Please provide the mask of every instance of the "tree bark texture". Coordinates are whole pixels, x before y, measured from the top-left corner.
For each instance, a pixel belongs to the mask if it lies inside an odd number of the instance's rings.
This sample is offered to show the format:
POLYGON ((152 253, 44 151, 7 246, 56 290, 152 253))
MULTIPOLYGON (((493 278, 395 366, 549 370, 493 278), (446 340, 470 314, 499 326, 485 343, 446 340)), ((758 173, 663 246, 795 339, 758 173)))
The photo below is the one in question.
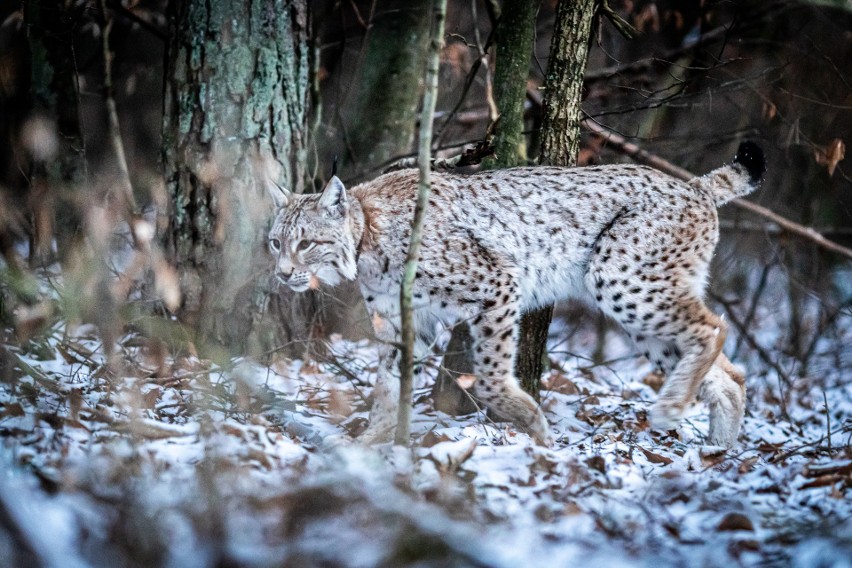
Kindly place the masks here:
POLYGON ((356 98, 353 103, 351 119, 346 132, 353 161, 359 171, 366 171, 376 167, 399 155, 407 153, 411 149, 418 120, 418 110, 423 84, 423 70, 426 64, 427 45, 430 25, 431 0, 381 2, 367 32, 363 58, 358 70, 356 98))
MULTIPOLYGON (((562 0, 557 8, 544 91, 544 115, 542 123, 540 164, 555 166, 573 166, 577 164, 577 154, 580 148, 580 105, 582 101, 583 80, 596 0, 562 0)), ((538 401, 541 387, 541 376, 544 371, 547 348, 547 335, 553 315, 553 306, 546 306, 527 313, 521 319, 521 340, 518 346, 518 357, 515 366, 522 387, 538 401)))
POLYGON ((526 141, 524 134, 524 105, 535 34, 535 20, 540 2, 533 0, 506 0, 503 5, 502 12, 495 31, 496 47, 496 59, 493 84, 495 101, 500 115, 495 141, 495 158, 486 162, 487 167, 504 168, 525 165, 527 160, 526 141))
MULTIPOLYGON (((590 35, 596 0, 561 0, 558 5, 545 85, 544 113, 542 125, 540 165, 575 166, 580 140, 580 115, 584 72, 586 65, 590 35)), ((523 389, 539 400, 542 374, 545 369, 546 346, 553 310, 552 304, 527 313, 522 316, 516 367, 516 372, 523 389)))
POLYGON ((24 138, 38 142, 29 148, 31 192, 28 205, 32 216, 34 261, 50 254, 51 242, 55 238, 63 258, 80 226, 79 203, 61 207, 63 215, 56 215, 64 196, 72 196, 72 191, 82 185, 85 175, 85 155, 78 110, 79 100, 72 45, 79 12, 60 0, 46 0, 39 2, 28 2, 23 4, 30 53, 32 106, 28 120, 24 124, 24 138))
POLYGON ((587 62, 588 49, 596 5, 596 0, 563 1, 558 5, 551 44, 544 94, 543 122, 542 126, 540 164, 558 166, 575 166, 580 144, 581 105, 584 74, 587 62))
POLYGON ((303 187, 309 63, 308 38, 308 7, 305 0, 256 0, 250 3, 225 0, 173 0, 169 6, 170 26, 164 103, 163 156, 167 189, 171 201, 165 236, 167 250, 180 271, 183 300, 180 317, 194 327, 205 346, 225 346, 229 352, 255 352, 272 344, 269 319, 261 326, 262 305, 269 285, 269 260, 265 250, 268 225, 275 212, 266 187, 270 179, 298 193, 303 187))
MULTIPOLYGON (((508 0, 504 3, 501 16, 496 29, 496 59, 494 79, 494 95, 500 116, 495 143, 495 158, 489 167, 504 168, 527 164, 526 139, 524 132, 524 106, 535 33, 535 19, 540 2, 525 0, 508 0)), ((523 389, 539 401, 540 377, 544 368, 543 359, 552 308, 546 308, 524 314, 521 319, 519 339, 516 355, 515 371, 523 389)))

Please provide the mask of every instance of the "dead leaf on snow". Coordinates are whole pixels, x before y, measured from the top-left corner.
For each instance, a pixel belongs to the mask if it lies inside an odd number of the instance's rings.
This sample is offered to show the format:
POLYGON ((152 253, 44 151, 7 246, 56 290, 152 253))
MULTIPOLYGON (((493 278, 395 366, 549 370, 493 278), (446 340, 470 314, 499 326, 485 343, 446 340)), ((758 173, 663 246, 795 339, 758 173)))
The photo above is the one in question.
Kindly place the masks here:
POLYGON ((653 371, 643 377, 642 382, 647 385, 651 387, 655 392, 659 392, 662 386, 665 379, 665 376, 661 373, 653 371))
POLYGON ((717 528, 718 531, 754 531, 754 527, 752 521, 744 514, 735 512, 731 512, 726 515, 719 524, 717 528))
POLYGON ((420 446, 426 448, 430 448, 442 442, 450 441, 452 439, 450 437, 444 434, 436 434, 434 430, 430 430, 420 441, 420 446))
POLYGON ((560 374, 552 374, 543 385, 544 389, 550 391, 568 395, 576 395, 580 394, 580 390, 574 382, 560 374))
POLYGON ((656 464, 662 464, 667 465, 672 463, 674 461, 672 459, 663 455, 652 452, 646 449, 641 446, 638 446, 640 450, 645 456, 649 462, 656 464))

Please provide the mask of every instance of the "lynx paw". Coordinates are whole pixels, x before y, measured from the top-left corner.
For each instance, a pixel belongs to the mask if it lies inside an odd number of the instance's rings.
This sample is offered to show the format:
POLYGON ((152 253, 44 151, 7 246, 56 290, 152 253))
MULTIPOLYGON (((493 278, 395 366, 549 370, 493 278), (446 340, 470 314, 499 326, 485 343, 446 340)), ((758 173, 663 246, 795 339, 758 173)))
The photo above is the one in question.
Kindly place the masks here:
POLYGON ((525 429, 536 442, 538 444, 545 447, 552 447, 554 440, 551 435, 549 426, 545 417, 541 410, 537 409, 535 417, 532 423, 528 425, 525 429))
POLYGON ((649 414, 649 421, 652 428, 659 431, 668 431, 676 428, 682 419, 683 409, 676 405, 662 401, 657 401, 651 408, 649 414))

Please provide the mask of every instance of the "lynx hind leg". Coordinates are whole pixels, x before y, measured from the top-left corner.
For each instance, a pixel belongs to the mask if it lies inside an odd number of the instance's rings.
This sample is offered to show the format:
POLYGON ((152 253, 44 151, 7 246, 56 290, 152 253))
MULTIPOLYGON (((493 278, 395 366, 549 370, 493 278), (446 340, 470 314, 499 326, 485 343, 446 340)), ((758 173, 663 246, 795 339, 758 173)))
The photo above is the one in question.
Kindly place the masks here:
MULTIPOLYGON (((745 411, 746 393, 745 381, 742 372, 728 360, 724 353, 720 353, 712 366, 698 387, 697 398, 707 405, 709 413, 709 432, 707 438, 708 445, 730 448, 735 444, 745 411)), ((632 335, 635 342, 646 358, 666 375, 671 373, 681 356, 680 351, 674 343, 665 342, 652 338, 632 335)))
POLYGON ((669 354, 662 357, 660 366, 667 372, 666 380, 650 413, 651 427, 662 430, 676 428, 687 405, 696 398, 699 385, 720 353, 726 334, 726 327, 720 318, 708 310, 697 294, 703 287, 699 280, 706 269, 707 248, 712 249, 713 243, 694 235, 694 239, 674 238, 669 229, 657 227, 629 214, 618 221, 600 237, 586 275, 586 284, 602 311, 617 321, 639 342, 647 338, 654 344, 668 346, 669 354))
POLYGON ((490 409, 500 417, 511 421, 522 431, 529 434, 540 444, 549 446, 552 442, 547 421, 541 409, 531 396, 521 389, 514 373, 515 354, 517 346, 518 328, 517 321, 520 315, 519 302, 514 291, 501 290, 502 298, 512 298, 502 303, 487 301, 485 309, 472 320, 471 333, 474 340, 474 357, 477 380, 475 388, 476 396, 490 409))
POLYGON ((729 361, 724 354, 720 354, 700 385, 698 393, 698 398, 707 404, 709 409, 709 430, 707 441, 708 445, 721 446, 729 449, 735 445, 744 416, 746 399, 746 387, 744 377, 741 371, 729 361))

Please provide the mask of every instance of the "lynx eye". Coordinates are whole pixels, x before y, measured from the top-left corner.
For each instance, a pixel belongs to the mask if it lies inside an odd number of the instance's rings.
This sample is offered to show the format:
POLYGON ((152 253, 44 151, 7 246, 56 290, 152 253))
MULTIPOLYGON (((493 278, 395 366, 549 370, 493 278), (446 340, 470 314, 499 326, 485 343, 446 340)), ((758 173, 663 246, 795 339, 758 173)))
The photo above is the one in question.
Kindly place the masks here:
POLYGON ((297 248, 296 246, 297 251, 303 252, 307 250, 312 247, 314 243, 311 241, 306 240, 302 240, 302 241, 298 243, 297 248))
POLYGON ((277 238, 271 238, 269 241, 269 245, 272 250, 276 253, 280 252, 281 246, 281 241, 277 238))

